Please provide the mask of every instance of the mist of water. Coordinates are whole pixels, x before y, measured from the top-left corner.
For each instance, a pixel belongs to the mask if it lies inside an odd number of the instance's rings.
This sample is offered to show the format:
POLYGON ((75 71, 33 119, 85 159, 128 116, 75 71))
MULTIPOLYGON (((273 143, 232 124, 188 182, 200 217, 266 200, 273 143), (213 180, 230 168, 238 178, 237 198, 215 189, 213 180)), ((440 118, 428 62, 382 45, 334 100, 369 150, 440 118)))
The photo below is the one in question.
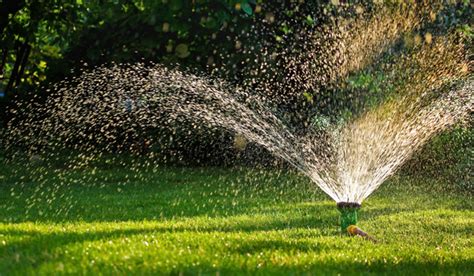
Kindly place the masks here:
POLYGON ((474 83, 469 76, 469 62, 461 45, 453 37, 412 34, 414 28, 423 23, 423 14, 403 11, 365 20, 343 21, 332 26, 303 31, 303 50, 295 53, 291 49, 277 55, 268 45, 261 49, 265 54, 259 60, 260 71, 256 72, 256 77, 238 85, 213 76, 196 74, 164 66, 139 63, 103 66, 55 85, 56 91, 44 105, 38 108, 34 119, 23 120, 12 132, 33 148, 44 150, 52 146, 58 148, 68 145, 84 151, 96 151, 95 145, 115 143, 124 135, 139 136, 142 131, 159 127, 173 129, 176 125, 188 123, 190 136, 193 129, 208 128, 229 131, 247 142, 257 144, 293 166, 309 178, 335 201, 362 202, 434 135, 465 119, 472 112, 474 83), (300 92, 295 87, 318 91, 322 86, 357 94, 357 87, 347 90, 349 76, 370 64, 386 77, 379 85, 391 94, 375 106, 356 112, 356 116, 342 120, 328 119, 328 124, 318 128, 308 125, 296 128, 283 119, 286 115, 270 97, 275 89, 287 91, 290 96, 300 92), (393 44, 407 36, 414 39, 412 50, 384 63, 377 58, 390 50, 393 44), (274 70, 276 64, 282 66, 277 69, 288 73, 283 81, 270 74, 260 74, 274 70), (39 113, 42 122, 38 123, 39 113))

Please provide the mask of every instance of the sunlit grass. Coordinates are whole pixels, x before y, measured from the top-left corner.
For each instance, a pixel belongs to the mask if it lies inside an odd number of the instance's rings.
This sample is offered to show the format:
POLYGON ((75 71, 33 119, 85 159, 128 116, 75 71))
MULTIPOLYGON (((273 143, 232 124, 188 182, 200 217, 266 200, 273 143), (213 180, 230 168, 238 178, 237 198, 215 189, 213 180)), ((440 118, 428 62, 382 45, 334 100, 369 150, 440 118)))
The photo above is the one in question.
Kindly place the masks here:
POLYGON ((474 271, 474 211, 472 199, 469 195, 444 189, 442 182, 396 177, 380 189, 363 204, 359 226, 377 238, 380 243, 374 244, 358 238, 351 238, 340 234, 338 226, 338 212, 330 199, 316 189, 303 177, 290 173, 229 168, 173 168, 143 169, 136 175, 131 168, 115 167, 98 169, 84 168, 73 170, 46 168, 23 168, 20 164, 10 165, 0 169, 0 275, 75 273, 95 275, 100 274, 155 274, 159 273, 224 274, 281 274, 309 272, 313 274, 358 274, 362 273, 413 274, 467 274, 474 271))

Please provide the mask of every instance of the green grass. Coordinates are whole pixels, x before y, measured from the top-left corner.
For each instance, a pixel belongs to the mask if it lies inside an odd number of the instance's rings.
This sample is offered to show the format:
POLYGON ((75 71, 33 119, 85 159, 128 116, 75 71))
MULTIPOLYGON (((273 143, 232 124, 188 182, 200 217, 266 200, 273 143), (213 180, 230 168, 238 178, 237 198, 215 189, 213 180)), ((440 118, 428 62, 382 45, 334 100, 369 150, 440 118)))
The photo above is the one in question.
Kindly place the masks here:
POLYGON ((435 181, 396 177, 388 182, 365 201, 361 210, 359 226, 377 238, 378 244, 340 234, 335 203, 309 183, 307 179, 292 173, 229 168, 168 168, 142 169, 108 166, 96 170, 87 167, 74 169, 31 167, 20 164, 8 164, 0 169, 0 275, 50 274, 202 274, 206 275, 247 274, 399 274, 403 275, 448 274, 466 275, 474 272, 474 212, 472 197, 467 194, 449 191, 435 181))

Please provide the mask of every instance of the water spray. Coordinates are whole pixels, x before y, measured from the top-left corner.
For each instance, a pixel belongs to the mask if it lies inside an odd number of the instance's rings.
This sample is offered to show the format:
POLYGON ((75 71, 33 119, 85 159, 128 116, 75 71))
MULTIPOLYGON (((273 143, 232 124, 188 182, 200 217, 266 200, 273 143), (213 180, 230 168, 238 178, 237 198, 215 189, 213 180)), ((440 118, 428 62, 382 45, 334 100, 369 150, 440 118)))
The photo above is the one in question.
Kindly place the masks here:
POLYGON ((337 205, 338 209, 341 213, 340 220, 341 229, 342 233, 346 233, 352 236, 360 236, 366 239, 371 241, 376 242, 376 240, 358 227, 355 225, 357 224, 358 212, 361 206, 359 203, 353 202, 338 202, 337 205))

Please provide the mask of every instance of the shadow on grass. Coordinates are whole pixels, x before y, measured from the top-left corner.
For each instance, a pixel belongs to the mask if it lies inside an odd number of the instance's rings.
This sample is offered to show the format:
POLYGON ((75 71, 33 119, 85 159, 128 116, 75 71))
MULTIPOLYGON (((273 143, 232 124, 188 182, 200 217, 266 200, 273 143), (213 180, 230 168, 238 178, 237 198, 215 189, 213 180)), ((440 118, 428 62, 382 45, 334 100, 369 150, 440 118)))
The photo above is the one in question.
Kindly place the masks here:
MULTIPOLYGON (((226 217, 242 215, 269 214, 273 213, 282 214, 293 214, 314 218, 330 215, 336 224, 339 215, 334 202, 321 192, 315 193, 314 190, 302 189, 297 191, 293 188, 281 187, 277 189, 267 188, 261 190, 245 187, 234 187, 238 192, 237 197, 228 190, 222 191, 222 187, 214 186, 203 188, 202 183, 192 183, 185 185, 151 185, 145 188, 139 187, 135 191, 133 185, 118 193, 110 187, 106 189, 82 187, 62 193, 56 191, 56 198, 49 198, 40 194, 28 195, 27 189, 23 189, 23 196, 17 198, 5 196, 8 192, 8 187, 0 188, 0 218, 0 222, 7 223, 34 222, 59 223, 76 221, 85 222, 109 222, 124 221, 165 220, 206 216, 211 217, 226 217)), ((372 219, 382 215, 387 215, 410 209, 411 206, 399 207, 388 204, 379 205, 361 209, 360 216, 364 219, 372 219)))
MULTIPOLYGON (((262 181, 263 185, 252 186, 243 184, 235 185, 236 177, 230 176, 215 178, 215 174, 208 178, 205 173, 194 174, 184 171, 155 176, 150 180, 136 184, 118 185, 111 181, 103 188, 93 186, 43 186, 44 191, 34 186, 15 187, 10 184, 0 186, 0 221, 6 223, 0 231, 0 236, 9 236, 8 244, 0 244, 0 265, 7 271, 14 271, 23 264, 19 260, 32 267, 37 267, 50 262, 60 261, 65 255, 44 254, 76 244, 153 234, 164 235, 187 235, 196 236, 217 233, 225 234, 243 233, 250 235, 274 231, 294 230, 287 239, 246 239, 237 242, 237 246, 228 249, 229 253, 243 256, 254 255, 266 250, 281 251, 296 256, 307 253, 322 254, 329 252, 345 253, 345 242, 339 242, 338 213, 334 203, 321 193, 314 194, 314 188, 303 187, 293 188, 293 182, 282 184, 281 177, 267 182, 257 178, 256 182, 262 181), (80 232, 76 229, 60 231, 61 223, 76 224, 81 227, 90 223, 116 224, 119 229, 95 230, 80 232), (52 229, 42 231, 21 229, 20 222, 34 222, 52 229), (21 196, 9 196, 13 187, 21 196), (313 235, 323 238, 324 242, 318 241, 313 235), (47 196, 50 191, 53 196, 47 196)), ((462 260, 450 265, 427 261, 411 262, 407 261, 385 263, 378 259, 371 264, 362 264, 358 261, 334 262, 311 261, 309 265, 282 265, 261 268, 268 273, 286 274, 295 271, 311 271, 318 274, 351 273, 363 272, 368 273, 436 273, 440 271, 472 271, 473 264, 462 260)), ((412 214, 416 211, 431 210, 434 201, 427 196, 420 197, 421 201, 411 198, 410 202, 397 205, 401 198, 388 190, 383 193, 389 196, 371 201, 361 209, 360 218, 368 221, 403 213, 412 214), (432 200, 427 204, 423 204, 423 200, 432 200)), ((461 225, 446 229, 434 223, 423 227, 437 228, 441 235, 445 232, 469 233, 469 226, 461 225)), ((216 272, 211 264, 205 263, 189 271, 195 274, 197 269, 206 272, 216 272)), ((225 265, 218 270, 231 273, 239 271, 240 267, 225 265)), ((174 272, 187 271, 192 268, 184 266, 176 268, 174 272)), ((247 271, 251 274, 259 271, 256 267, 247 271)))
MULTIPOLYGON (((245 239, 239 240, 238 236, 232 237, 235 241, 234 246, 226 249, 229 254, 238 255, 246 257, 254 256, 265 251, 281 251, 296 257, 302 254, 325 254, 329 253, 354 255, 355 260, 333 261, 316 259, 304 265, 299 265, 297 261, 290 264, 274 264, 270 267, 253 268, 245 267, 247 273, 262 272, 272 274, 285 274, 297 271, 305 271, 318 274, 357 273, 421 274, 434 273, 462 274, 472 271, 474 265, 471 261, 462 259, 449 263, 435 262, 419 258, 417 262, 409 259, 403 260, 385 260, 379 256, 368 263, 363 263, 364 256, 359 256, 353 251, 354 247, 353 241, 346 238, 340 239, 337 228, 332 227, 333 220, 329 215, 307 218, 294 218, 290 221, 279 220, 277 216, 263 224, 250 222, 222 225, 216 224, 188 225, 162 225, 158 222, 145 225, 124 226, 128 229, 97 230, 80 232, 61 231, 59 226, 54 230, 45 231, 16 229, 15 225, 0 231, 0 236, 9 236, 14 240, 5 245, 0 245, 0 267, 4 272, 15 271, 20 266, 24 265, 36 268, 51 262, 61 261, 65 253, 53 254, 57 248, 64 248, 72 244, 80 244, 97 241, 106 241, 123 238, 132 238, 137 235, 179 235, 184 234, 196 237, 207 235, 211 237, 213 233, 230 234, 245 233, 249 235, 259 232, 286 230, 290 229, 295 230, 294 237, 287 239, 273 239, 269 237, 245 239), (307 232, 308 229, 323 229, 323 231, 307 232), (345 252, 348 247, 353 250, 345 252)), ((241 267, 225 264, 217 269, 204 261, 199 267, 191 267, 184 264, 175 268, 172 272, 188 272, 194 274, 198 271, 208 273, 214 273, 218 271, 232 274, 240 271, 241 267)), ((444 231, 460 233, 471 231, 464 226, 451 227, 450 229, 439 229, 437 234, 442 235, 444 231)), ((204 247, 204 251, 212 254, 212 248, 204 247)), ((178 245, 184 248, 190 245, 185 243, 178 245)), ((143 272, 160 272, 151 270, 143 272)), ((438 226, 433 222, 433 228, 438 226)), ((286 238, 292 235, 288 232, 286 238)), ((369 245, 383 247, 384 245, 369 245)), ((112 227, 120 227, 120 224, 112 227)))

